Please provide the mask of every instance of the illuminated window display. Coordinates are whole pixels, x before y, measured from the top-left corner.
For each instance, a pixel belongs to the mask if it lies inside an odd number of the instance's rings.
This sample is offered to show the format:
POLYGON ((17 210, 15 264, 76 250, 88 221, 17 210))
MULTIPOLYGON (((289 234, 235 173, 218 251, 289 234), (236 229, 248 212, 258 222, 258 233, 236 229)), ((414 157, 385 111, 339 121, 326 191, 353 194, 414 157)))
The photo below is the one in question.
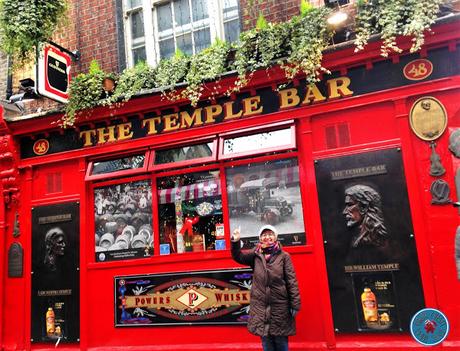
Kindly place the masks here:
POLYGON ((192 252, 198 252, 208 250, 225 250, 222 210, 222 204, 219 171, 212 171, 196 172, 173 176, 165 177, 157 179, 158 201, 158 215, 160 226, 160 254, 192 252))
POLYGON ((95 188, 94 193, 95 237, 95 246, 96 261, 103 261, 142 257, 146 257, 153 254, 152 205, 152 199, 151 184, 149 180, 143 180, 95 188))

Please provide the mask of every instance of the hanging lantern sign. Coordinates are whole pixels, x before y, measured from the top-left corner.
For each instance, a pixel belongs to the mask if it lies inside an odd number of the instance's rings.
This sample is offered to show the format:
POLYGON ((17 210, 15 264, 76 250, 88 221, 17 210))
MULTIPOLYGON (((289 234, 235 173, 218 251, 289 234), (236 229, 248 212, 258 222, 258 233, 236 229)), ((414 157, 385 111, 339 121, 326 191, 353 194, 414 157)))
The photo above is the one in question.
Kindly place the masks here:
POLYGON ((59 102, 67 103, 69 95, 68 93, 68 89, 70 81, 71 57, 68 53, 62 51, 58 48, 47 43, 43 48, 37 60, 37 91, 39 95, 44 96, 59 102))

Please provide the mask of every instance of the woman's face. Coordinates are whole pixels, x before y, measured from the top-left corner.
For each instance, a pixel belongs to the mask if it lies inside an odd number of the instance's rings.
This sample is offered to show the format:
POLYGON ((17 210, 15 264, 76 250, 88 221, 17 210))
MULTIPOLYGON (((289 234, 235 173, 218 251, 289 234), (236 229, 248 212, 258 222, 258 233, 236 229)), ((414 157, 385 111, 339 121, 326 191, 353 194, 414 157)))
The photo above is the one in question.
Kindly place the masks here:
POLYGON ((276 239, 274 238, 276 237, 274 232, 270 230, 265 230, 260 236, 260 240, 262 244, 265 244, 269 245, 275 243, 276 239))

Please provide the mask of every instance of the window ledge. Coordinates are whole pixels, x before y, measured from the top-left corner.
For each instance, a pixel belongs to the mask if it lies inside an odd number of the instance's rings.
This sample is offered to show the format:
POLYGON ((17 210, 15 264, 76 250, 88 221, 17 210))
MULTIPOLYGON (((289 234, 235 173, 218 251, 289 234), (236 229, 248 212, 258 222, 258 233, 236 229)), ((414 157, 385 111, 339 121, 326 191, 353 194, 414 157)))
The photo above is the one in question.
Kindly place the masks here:
MULTIPOLYGON (((108 269, 147 266, 162 264, 171 264, 187 262, 200 262, 204 260, 216 260, 231 259, 230 249, 229 250, 201 252, 190 252, 182 254, 160 255, 153 256, 146 258, 141 258, 126 260, 103 262, 94 262, 87 265, 88 270, 108 269)), ((305 245, 307 246, 286 247, 282 249, 293 255, 309 253, 313 252, 313 245, 305 245)), ((198 265, 193 268, 200 269, 198 265)))

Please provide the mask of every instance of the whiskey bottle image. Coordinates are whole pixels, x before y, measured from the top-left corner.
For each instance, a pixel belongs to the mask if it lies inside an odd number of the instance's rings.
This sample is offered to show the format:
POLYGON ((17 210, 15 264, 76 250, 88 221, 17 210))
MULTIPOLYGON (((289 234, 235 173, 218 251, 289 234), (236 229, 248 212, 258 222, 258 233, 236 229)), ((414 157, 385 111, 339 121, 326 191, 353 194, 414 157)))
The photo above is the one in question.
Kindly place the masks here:
POLYGON ((53 307, 49 307, 46 313, 46 330, 47 336, 51 336, 54 335, 55 331, 55 314, 53 309, 51 308, 53 307))
POLYGON ((376 297, 374 293, 372 292, 370 288, 366 287, 361 295, 362 308, 363 310, 364 318, 365 322, 377 322, 378 320, 378 309, 376 297))

